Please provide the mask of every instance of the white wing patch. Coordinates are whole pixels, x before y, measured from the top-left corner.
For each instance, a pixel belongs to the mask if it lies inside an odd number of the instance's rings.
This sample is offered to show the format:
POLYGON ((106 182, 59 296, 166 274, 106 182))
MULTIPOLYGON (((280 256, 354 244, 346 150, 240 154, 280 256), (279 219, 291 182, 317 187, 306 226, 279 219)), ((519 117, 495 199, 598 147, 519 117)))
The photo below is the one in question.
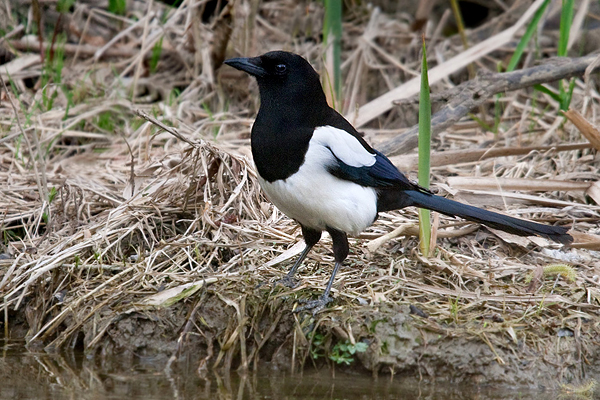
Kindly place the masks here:
POLYGON ((328 148, 334 155, 344 163, 349 166, 358 168, 372 166, 376 161, 376 155, 367 151, 357 139, 346 131, 330 126, 323 126, 315 129, 312 137, 310 141, 311 145, 318 144, 328 148))

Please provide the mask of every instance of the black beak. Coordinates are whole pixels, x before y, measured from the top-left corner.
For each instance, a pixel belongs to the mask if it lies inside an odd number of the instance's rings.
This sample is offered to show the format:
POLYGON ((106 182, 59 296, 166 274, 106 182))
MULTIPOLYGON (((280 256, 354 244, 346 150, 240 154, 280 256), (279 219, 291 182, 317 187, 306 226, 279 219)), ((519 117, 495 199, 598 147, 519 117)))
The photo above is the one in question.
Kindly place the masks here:
POLYGON ((260 57, 255 57, 253 58, 235 58, 229 59, 224 61, 224 63, 239 70, 241 70, 253 76, 258 77, 264 77, 267 73, 265 69, 260 66, 261 62, 260 57))

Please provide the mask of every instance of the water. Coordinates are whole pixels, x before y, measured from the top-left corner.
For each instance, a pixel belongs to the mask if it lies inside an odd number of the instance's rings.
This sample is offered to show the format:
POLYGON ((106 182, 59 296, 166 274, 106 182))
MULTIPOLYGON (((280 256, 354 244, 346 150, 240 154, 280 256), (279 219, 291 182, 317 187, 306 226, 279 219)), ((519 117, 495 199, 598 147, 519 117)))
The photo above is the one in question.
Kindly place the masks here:
MULTIPOLYGON (((234 399, 238 400, 247 399, 263 400, 270 399, 301 400, 325 399, 336 400, 371 400, 416 399, 441 400, 470 399, 486 400, 497 399, 536 399, 542 396, 540 392, 514 391, 499 391, 492 388, 467 389, 459 385, 407 384, 405 380, 398 376, 391 380, 389 375, 383 375, 376 379, 363 375, 343 373, 338 370, 333 374, 327 368, 319 371, 311 370, 294 375, 275 372, 266 368, 257 373, 241 374, 234 372, 225 377, 211 372, 203 380, 192 367, 185 373, 177 372, 167 373, 147 362, 126 369, 99 365, 81 355, 71 353, 67 356, 27 352, 21 344, 4 345, 0 358, 0 400, 25 399, 87 399, 91 400, 118 399, 234 399)), ((555 397, 542 394, 547 400, 555 397)))

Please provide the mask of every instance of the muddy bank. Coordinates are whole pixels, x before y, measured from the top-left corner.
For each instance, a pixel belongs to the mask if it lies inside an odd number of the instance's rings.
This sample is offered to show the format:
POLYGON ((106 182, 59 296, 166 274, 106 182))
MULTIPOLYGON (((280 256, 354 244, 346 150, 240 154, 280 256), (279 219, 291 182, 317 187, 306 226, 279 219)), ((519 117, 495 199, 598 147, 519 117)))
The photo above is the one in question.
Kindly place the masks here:
MULTIPOLYGON (((529 332, 515 331, 515 327, 499 318, 450 323, 426 316, 418 308, 388 303, 371 306, 358 306, 339 298, 332 308, 314 318, 308 314, 296 315, 292 311, 296 297, 306 295, 306 291, 291 293, 278 293, 267 285, 256 288, 252 276, 242 280, 244 288, 237 293, 229 290, 227 294, 216 292, 209 286, 196 295, 167 307, 131 307, 123 313, 101 308, 95 316, 82 324, 80 329, 71 333, 67 350, 84 350, 87 360, 114 371, 125 371, 147 364, 159 369, 193 368, 202 376, 214 370, 224 373, 242 369, 245 364, 250 371, 262 367, 285 372, 309 371, 316 367, 369 375, 393 376, 403 382, 448 383, 548 390, 559 390, 559 383, 580 383, 600 378, 600 358, 597 321, 580 319, 574 331, 556 328, 543 343, 529 339, 529 332), (340 344, 365 343, 364 350, 353 353, 340 351, 340 344)), ((24 313, 10 312, 10 337, 14 340, 28 331, 27 315, 32 313, 31 304, 25 304, 24 313)), ((40 339, 29 343, 29 349, 52 352, 57 350, 40 339)), ((71 321, 66 321, 64 328, 68 330, 71 321)))

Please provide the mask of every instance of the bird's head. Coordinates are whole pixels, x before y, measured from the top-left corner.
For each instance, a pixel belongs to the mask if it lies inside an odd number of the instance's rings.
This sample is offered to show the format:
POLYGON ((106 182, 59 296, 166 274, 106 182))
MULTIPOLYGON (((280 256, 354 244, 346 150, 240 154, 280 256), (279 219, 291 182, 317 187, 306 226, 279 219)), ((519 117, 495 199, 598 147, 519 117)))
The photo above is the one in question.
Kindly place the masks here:
POLYGON ((249 58, 234 58, 224 61, 225 64, 248 73, 256 78, 261 92, 261 99, 265 101, 265 97, 276 98, 280 101, 286 98, 292 101, 297 101, 301 98, 317 101, 325 98, 320 82, 319 76, 307 60, 296 54, 283 51, 271 51, 260 56, 249 58))

